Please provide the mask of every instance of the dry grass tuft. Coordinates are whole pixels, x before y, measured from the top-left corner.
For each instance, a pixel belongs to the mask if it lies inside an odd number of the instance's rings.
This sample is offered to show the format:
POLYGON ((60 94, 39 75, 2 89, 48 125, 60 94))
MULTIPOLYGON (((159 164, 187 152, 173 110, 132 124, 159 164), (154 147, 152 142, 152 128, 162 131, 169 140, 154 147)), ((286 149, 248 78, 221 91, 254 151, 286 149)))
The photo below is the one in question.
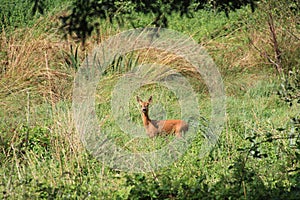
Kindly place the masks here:
POLYGON ((66 43, 55 38, 54 34, 41 34, 36 37, 34 29, 26 29, 18 30, 8 37, 3 32, 2 34, 0 43, 2 47, 1 77, 1 86, 0 93, 2 99, 9 95, 17 95, 26 91, 38 94, 48 100, 55 102, 63 96, 68 98, 70 95, 70 88, 66 81, 71 79, 74 73, 67 68, 62 61, 61 52, 68 47, 66 43))

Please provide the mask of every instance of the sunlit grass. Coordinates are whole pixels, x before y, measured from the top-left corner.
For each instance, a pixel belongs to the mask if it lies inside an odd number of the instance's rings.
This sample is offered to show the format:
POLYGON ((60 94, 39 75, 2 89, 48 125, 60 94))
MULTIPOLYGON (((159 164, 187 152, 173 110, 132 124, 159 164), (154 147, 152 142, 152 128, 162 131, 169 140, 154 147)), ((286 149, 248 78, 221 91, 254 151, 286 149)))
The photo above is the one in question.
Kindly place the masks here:
MULTIPOLYGON (((55 15, 37 20, 38 24, 26 28, 22 27, 12 31, 2 31, 0 39, 0 156, 0 199, 45 198, 63 198, 67 199, 82 198, 125 199, 129 197, 134 198, 140 196, 151 198, 199 198, 205 196, 218 199, 251 197, 256 194, 266 198, 275 197, 278 192, 297 190, 299 176, 294 176, 299 166, 297 148, 291 145, 290 134, 294 127, 290 120, 299 114, 299 104, 288 105, 277 94, 280 83, 273 68, 266 64, 257 51, 249 43, 249 37, 253 39, 254 44, 261 48, 267 37, 256 29, 252 20, 247 24, 240 23, 241 17, 250 15, 249 7, 233 13, 228 19, 224 15, 206 11, 195 13, 198 18, 188 19, 175 15, 169 27, 192 36, 195 40, 204 45, 215 61, 222 76, 226 93, 226 122, 218 141, 212 150, 202 155, 201 149, 205 139, 203 132, 210 121, 212 107, 208 90, 198 74, 194 74, 186 63, 175 56, 164 57, 164 53, 156 51, 142 52, 125 56, 113 65, 99 81, 95 96, 95 110, 100 128, 110 130, 113 141, 127 152, 141 153, 155 151, 170 144, 174 137, 136 138, 121 130, 112 112, 112 96, 118 82, 123 76, 140 64, 153 60, 160 64, 169 65, 186 76, 196 93, 201 127, 197 131, 195 139, 181 158, 160 170, 153 170, 149 173, 139 174, 116 171, 107 166, 108 161, 95 158, 92 152, 88 151, 75 128, 72 106, 72 89, 77 67, 97 43, 124 29, 115 24, 111 26, 105 21, 101 24, 103 32, 100 39, 95 34, 87 41, 85 48, 70 38, 66 41, 56 27, 59 16, 55 15)), ((172 118, 181 118, 180 103, 173 92, 158 84, 144 86, 133 92, 128 102, 129 112, 126 119, 135 125, 143 128, 139 107, 136 101, 136 95, 146 100, 152 94, 154 102, 149 115, 155 119, 172 118)), ((136 22, 139 26, 148 25, 148 15, 136 22)), ((291 51, 295 55, 297 42, 291 43, 291 51)), ((269 46, 265 51, 271 51, 269 46)), ((143 136, 147 132, 143 129, 143 136)))

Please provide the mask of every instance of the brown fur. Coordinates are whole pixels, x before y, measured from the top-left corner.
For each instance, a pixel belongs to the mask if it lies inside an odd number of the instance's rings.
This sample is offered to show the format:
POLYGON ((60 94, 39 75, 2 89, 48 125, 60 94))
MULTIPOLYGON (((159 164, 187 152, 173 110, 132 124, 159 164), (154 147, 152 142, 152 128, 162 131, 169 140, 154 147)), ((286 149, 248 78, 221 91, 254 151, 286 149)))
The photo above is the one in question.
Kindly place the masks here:
POLYGON ((171 134, 176 133, 174 134, 178 137, 182 137, 181 133, 188 131, 188 125, 185 121, 177 119, 163 120, 152 120, 150 119, 148 114, 149 108, 149 106, 152 101, 152 96, 150 97, 148 101, 144 102, 137 96, 137 100, 141 107, 142 114, 143 124, 149 137, 153 137, 158 135, 161 134, 171 134))

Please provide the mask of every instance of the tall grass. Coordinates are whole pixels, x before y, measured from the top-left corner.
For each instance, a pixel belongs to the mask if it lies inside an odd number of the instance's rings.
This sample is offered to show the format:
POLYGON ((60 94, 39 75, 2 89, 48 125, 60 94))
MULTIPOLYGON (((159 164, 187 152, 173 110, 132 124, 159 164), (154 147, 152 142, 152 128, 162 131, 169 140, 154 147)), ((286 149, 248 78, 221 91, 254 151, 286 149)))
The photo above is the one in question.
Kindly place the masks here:
MULTIPOLYGON (((219 14, 202 11, 194 14, 202 19, 181 18, 175 14, 169 26, 190 35, 205 46, 216 62, 222 74, 227 94, 227 103, 226 124, 217 144, 207 155, 200 157, 203 140, 201 129, 185 155, 169 166, 150 173, 128 173, 110 169, 103 160, 98 160, 85 149, 75 130, 71 106, 73 80, 78 66, 98 42, 121 30, 117 25, 109 26, 104 20, 101 38, 95 33, 86 43, 85 48, 70 38, 63 40, 63 34, 59 32, 56 26, 60 14, 50 15, 30 21, 31 25, 13 30, 2 29, 0 40, 1 47, 0 54, 0 153, 0 195, 1 199, 46 198, 137 199, 137 198, 158 199, 168 198, 172 199, 263 199, 285 198, 296 199, 299 195, 299 148, 296 137, 290 138, 293 130, 295 135, 300 134, 296 124, 290 122, 291 118, 299 115, 299 104, 295 103, 290 107, 277 94, 280 82, 270 64, 258 49, 266 51, 270 56, 273 51, 271 46, 267 46, 269 40, 267 20, 257 24, 257 19, 264 14, 261 8, 252 14, 248 7, 231 14, 229 19, 223 13, 219 14)), ((167 144, 173 138, 161 138, 136 141, 120 131, 111 114, 111 106, 112 90, 121 76, 132 69, 138 64, 152 60, 165 65, 170 65, 176 69, 183 69, 182 73, 195 83, 203 83, 189 69, 185 62, 174 56, 166 57, 161 53, 154 52, 127 55, 115 61, 99 82, 96 98, 96 109, 99 123, 114 130, 116 143, 128 150, 139 152, 157 149, 167 144)), ((151 94, 160 105, 151 108, 154 116, 159 116, 158 110, 164 108, 168 117, 178 117, 178 103, 171 92, 160 86, 142 87, 134 94, 147 98, 151 94)), ((297 27, 289 27, 295 36, 285 37, 284 27, 278 26, 285 21, 276 21, 280 48, 286 52, 286 59, 295 67, 298 63, 297 50, 299 31, 297 27)), ((211 109, 210 100, 206 87, 202 85, 196 89, 201 116, 209 121, 211 109)), ((141 126, 141 117, 133 96, 130 105, 130 119, 141 126)), ((147 24, 147 15, 138 22, 147 24)))

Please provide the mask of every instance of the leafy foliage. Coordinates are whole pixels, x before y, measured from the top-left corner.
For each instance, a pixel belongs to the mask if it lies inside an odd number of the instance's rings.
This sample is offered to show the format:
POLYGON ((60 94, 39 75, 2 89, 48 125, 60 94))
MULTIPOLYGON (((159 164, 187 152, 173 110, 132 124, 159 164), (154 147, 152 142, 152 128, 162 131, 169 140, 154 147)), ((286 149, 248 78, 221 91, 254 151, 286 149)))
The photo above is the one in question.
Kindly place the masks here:
POLYGON ((2 0, 0 6, 0 20, 1 28, 0 32, 4 31, 1 29, 8 30, 14 28, 27 26, 31 26, 35 24, 37 18, 55 8, 58 7, 64 3, 64 2, 57 0, 54 1, 50 0, 28 0, 24 1, 16 0, 2 0))
POLYGON ((7 28, 11 26, 15 26, 16 27, 24 23, 28 20, 32 19, 32 13, 30 12, 31 4, 27 1, 14 1, 4 0, 1 2, 0 9, 0 14, 1 28, 7 28), (15 9, 10 9, 13 8, 15 9))
POLYGON ((157 1, 143 0, 120 1, 106 0, 99 1, 93 0, 78 0, 74 2, 72 12, 70 15, 64 16, 61 18, 62 22, 62 29, 66 30, 71 36, 74 32, 77 37, 81 39, 84 44, 86 39, 86 38, 91 35, 93 30, 99 31, 99 24, 95 18, 108 19, 111 24, 115 20, 120 25, 124 24, 125 19, 126 20, 134 21, 131 14, 134 12, 146 14, 153 14, 155 17, 151 24, 156 27, 168 27, 168 17, 173 13, 180 13, 180 16, 186 15, 192 17, 192 11, 201 9, 209 4, 214 8, 218 10, 225 10, 227 17, 230 10, 238 9, 245 5, 250 4, 253 11, 255 7, 254 5, 255 0, 233 0, 221 1, 217 0, 211 1, 206 1, 188 0, 184 1, 174 0, 170 1, 162 0, 157 1))
POLYGON ((300 104, 300 70, 295 68, 294 69, 294 70, 289 71, 287 75, 283 75, 282 80, 282 82, 278 91, 278 94, 282 100, 283 100, 290 105, 288 106, 293 106, 293 104, 300 104))

